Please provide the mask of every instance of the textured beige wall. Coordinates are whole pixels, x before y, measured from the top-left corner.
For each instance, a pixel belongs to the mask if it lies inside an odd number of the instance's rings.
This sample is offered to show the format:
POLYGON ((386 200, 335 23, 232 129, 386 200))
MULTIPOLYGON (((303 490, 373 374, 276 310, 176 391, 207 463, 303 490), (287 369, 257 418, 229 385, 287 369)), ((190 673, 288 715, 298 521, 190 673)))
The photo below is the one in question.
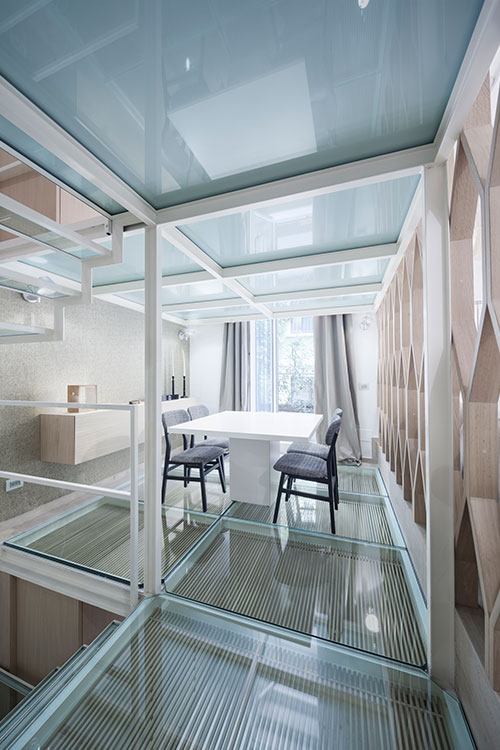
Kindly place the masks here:
MULTIPOLYGON (((99 402, 126 402, 144 397, 144 315, 100 300, 91 305, 66 308, 65 342, 54 342, 0 345, 0 399, 65 401, 67 384, 97 384, 99 402)), ((94 483, 127 469, 129 464, 128 451, 123 451, 76 466, 67 466, 40 462, 38 409, 0 407, 0 469, 47 476, 77 482, 94 483)), ((34 305, 26 303, 19 294, 0 289, 0 321, 46 326, 52 325, 52 303, 46 300, 34 305)), ((0 521, 17 515, 64 494, 55 489, 29 485, 5 494, 5 480, 0 479, 0 521)), ((169 370, 173 349, 176 380, 180 388, 183 365, 182 353, 184 349, 189 384, 189 344, 178 340, 179 325, 163 322, 163 358, 169 370)))

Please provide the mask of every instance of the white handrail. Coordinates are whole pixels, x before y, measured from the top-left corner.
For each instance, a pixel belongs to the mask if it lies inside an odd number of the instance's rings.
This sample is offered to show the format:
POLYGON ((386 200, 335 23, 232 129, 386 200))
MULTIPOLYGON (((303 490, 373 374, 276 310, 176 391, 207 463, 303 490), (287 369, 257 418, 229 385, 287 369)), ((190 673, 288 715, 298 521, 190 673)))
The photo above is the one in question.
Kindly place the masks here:
POLYGON ((89 485, 16 472, 0 471, 0 478, 13 479, 33 484, 78 492, 86 492, 130 501, 130 602, 131 610, 137 605, 139 596, 139 557, 138 553, 139 531, 139 498, 138 494, 139 474, 139 434, 137 414, 137 404, 78 404, 78 402, 53 402, 14 400, 0 400, 0 406, 59 408, 85 408, 105 410, 119 410, 129 412, 130 418, 130 492, 96 485, 89 485))
POLYGON ((98 403, 93 403, 85 404, 78 402, 54 402, 11 400, 0 400, 0 406, 19 406, 53 408, 66 408, 88 410, 114 410, 131 411, 136 404, 120 404, 112 403, 108 404, 98 403))

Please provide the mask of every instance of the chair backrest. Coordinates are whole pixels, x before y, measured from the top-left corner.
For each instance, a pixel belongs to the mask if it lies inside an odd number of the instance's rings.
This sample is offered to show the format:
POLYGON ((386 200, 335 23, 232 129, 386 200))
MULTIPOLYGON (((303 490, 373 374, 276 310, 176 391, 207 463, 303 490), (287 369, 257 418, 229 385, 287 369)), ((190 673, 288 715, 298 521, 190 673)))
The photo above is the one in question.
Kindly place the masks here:
POLYGON ((162 421, 165 433, 168 434, 168 428, 189 421, 189 416, 186 410, 182 409, 176 409, 178 410, 167 411, 162 413, 162 421))
POLYGON ((341 424, 341 416, 335 415, 330 423, 326 433, 325 440, 326 444, 330 446, 335 444, 340 430, 341 424))
MULTIPOLYGON (((326 434, 325 439, 326 444, 330 446, 328 456, 327 458, 328 470, 333 476, 337 476, 336 444, 341 425, 341 417, 339 414, 335 414, 331 421, 326 434)), ((340 409, 335 411, 341 411, 340 409)))
MULTIPOLYGON (((168 411, 162 413, 162 422, 164 430, 166 445, 165 461, 168 463, 171 454, 172 446, 171 440, 169 432, 169 428, 189 421, 189 416, 186 410, 180 409, 168 411)), ((188 446, 186 435, 182 435, 183 449, 186 450, 188 446)))
POLYGON ((209 409, 205 405, 201 404, 200 405, 196 405, 189 407, 187 411, 191 420, 193 420, 207 416, 210 414, 209 409))

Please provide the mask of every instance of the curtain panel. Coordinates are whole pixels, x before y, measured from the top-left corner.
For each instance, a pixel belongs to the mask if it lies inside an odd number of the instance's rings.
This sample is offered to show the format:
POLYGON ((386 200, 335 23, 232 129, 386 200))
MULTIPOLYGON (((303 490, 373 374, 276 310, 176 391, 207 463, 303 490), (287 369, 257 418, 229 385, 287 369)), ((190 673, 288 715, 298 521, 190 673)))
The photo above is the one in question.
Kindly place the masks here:
POLYGON ((245 411, 250 409, 250 324, 246 322, 224 323, 223 350, 219 407, 221 411, 245 411))
POLYGON ((343 409, 342 425, 337 443, 337 460, 359 464, 361 457, 361 450, 359 432, 359 425, 356 406, 356 397, 354 371, 354 360, 349 342, 350 316, 344 315, 316 316, 313 323, 314 329, 315 371, 314 380, 315 411, 325 416, 318 430, 318 440, 324 442, 326 430, 336 407, 343 409))

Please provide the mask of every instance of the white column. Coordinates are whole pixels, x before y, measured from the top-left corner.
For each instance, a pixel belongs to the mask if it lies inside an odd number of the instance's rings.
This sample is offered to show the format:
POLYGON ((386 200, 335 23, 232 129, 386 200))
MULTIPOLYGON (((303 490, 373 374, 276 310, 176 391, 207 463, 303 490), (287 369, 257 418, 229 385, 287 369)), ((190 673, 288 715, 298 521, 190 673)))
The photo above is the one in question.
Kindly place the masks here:
POLYGON ((454 633, 454 548, 452 384, 451 373, 451 334, 449 217, 446 164, 428 166, 424 170, 424 209, 423 213, 425 396, 427 519, 426 532, 428 628, 428 663, 431 676, 443 687, 450 688, 454 685, 455 642, 454 633))
POLYGON ((161 306, 161 232, 157 226, 145 228, 145 444, 144 467, 145 478, 144 491, 144 589, 146 594, 159 594, 161 583, 161 553, 162 549, 161 520, 161 477, 162 463, 161 440, 161 337, 162 329, 161 306))

